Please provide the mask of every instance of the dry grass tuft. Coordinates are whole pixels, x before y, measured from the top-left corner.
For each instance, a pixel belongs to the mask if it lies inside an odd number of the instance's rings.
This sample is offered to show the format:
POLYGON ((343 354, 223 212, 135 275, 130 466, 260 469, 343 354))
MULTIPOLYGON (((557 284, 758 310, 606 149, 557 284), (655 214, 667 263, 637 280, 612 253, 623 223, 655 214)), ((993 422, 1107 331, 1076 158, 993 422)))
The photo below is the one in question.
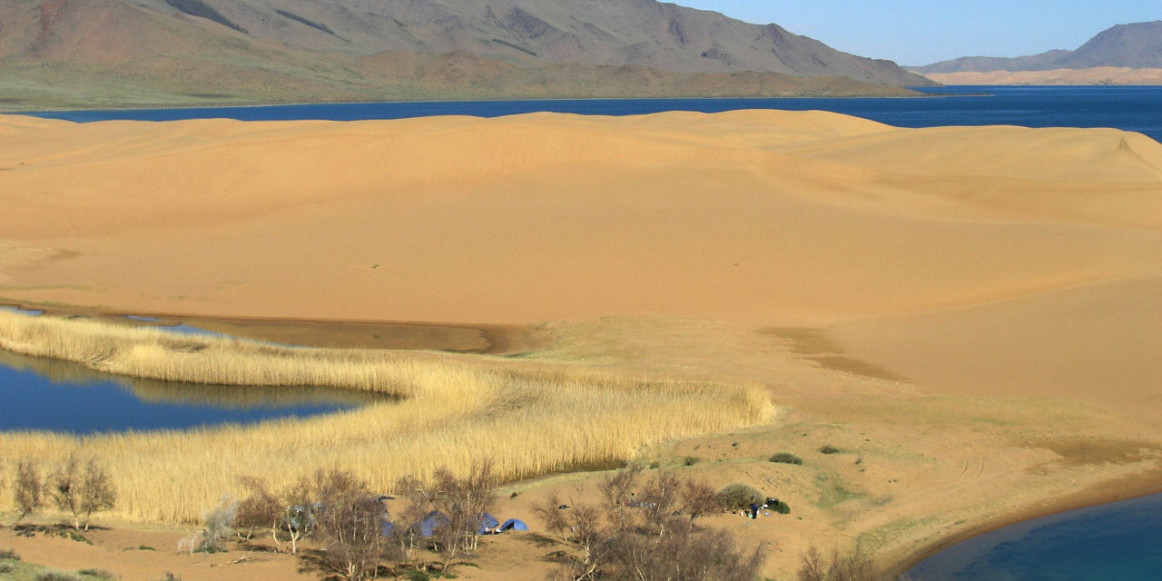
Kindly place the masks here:
POLYGON ((129 520, 192 524, 225 493, 238 491, 240 476, 261 474, 278 488, 320 469, 346 469, 378 490, 387 491, 402 476, 429 477, 442 466, 458 474, 476 461, 490 460, 499 478, 512 480, 589 465, 630 460, 639 449, 664 441, 765 423, 773 418, 773 408, 765 391, 757 386, 656 379, 586 371, 566 365, 447 354, 290 348, 212 337, 194 337, 86 320, 65 320, 0 312, 0 347, 27 355, 73 360, 96 370, 149 379, 246 386, 324 386, 392 394, 402 399, 327 416, 188 431, 109 434, 80 437, 49 433, 0 433, 0 460, 33 457, 49 464, 61 463, 71 454, 100 457, 117 485, 118 505, 111 515, 129 520))

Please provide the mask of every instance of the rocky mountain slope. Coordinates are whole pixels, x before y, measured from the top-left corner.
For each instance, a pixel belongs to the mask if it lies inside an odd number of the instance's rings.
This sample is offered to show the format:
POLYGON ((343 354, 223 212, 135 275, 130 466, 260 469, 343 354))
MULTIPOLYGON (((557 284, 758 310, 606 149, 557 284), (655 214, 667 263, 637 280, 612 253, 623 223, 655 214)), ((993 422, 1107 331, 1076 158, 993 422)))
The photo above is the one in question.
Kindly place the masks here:
POLYGON ((747 96, 797 94, 898 94, 898 87, 929 83, 888 61, 868 59, 836 51, 818 41, 790 33, 776 25, 758 26, 709 12, 646 0, 201 0, 0 0, 0 107, 12 108, 40 104, 71 106, 390 99, 429 98, 589 96, 747 96))
POLYGON ((1100 33, 1076 50, 1056 50, 1036 55, 1013 58, 968 57, 945 61, 912 69, 923 74, 1002 71, 1042 71, 1060 69, 1084 69, 1098 67, 1118 67, 1134 69, 1162 68, 1162 21, 1115 26, 1100 33))

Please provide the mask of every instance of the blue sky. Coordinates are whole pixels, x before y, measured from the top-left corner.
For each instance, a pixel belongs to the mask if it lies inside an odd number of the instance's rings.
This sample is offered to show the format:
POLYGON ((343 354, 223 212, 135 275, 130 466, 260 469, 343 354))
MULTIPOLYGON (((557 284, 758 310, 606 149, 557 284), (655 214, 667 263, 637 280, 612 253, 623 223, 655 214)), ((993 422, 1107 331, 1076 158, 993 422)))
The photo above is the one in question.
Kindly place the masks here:
POLYGON ((1022 56, 1054 49, 1076 49, 1098 32, 1117 24, 1162 20, 1162 0, 664 0, 696 8, 716 11, 738 19, 761 24, 776 23, 794 33, 812 37, 840 50, 868 57, 890 59, 904 65, 921 65, 962 56, 1022 56))

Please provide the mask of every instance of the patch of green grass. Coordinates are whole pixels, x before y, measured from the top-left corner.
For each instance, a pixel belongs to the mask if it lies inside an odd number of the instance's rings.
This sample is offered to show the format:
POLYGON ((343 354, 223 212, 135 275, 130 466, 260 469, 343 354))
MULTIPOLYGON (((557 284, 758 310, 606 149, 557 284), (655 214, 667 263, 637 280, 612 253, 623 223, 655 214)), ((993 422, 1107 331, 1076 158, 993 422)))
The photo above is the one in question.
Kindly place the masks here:
POLYGON ((844 486, 843 483, 833 476, 826 474, 820 474, 815 478, 820 491, 820 496, 817 505, 820 509, 826 510, 846 502, 857 499, 864 495, 847 490, 844 486))

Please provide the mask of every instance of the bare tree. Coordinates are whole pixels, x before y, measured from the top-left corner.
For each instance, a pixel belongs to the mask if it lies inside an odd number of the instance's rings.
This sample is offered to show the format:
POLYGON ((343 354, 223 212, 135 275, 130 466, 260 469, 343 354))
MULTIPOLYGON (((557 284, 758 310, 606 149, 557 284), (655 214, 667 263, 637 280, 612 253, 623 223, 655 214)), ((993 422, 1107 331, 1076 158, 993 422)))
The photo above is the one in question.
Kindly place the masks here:
POLYGON ((698 481, 687 481, 681 491, 681 501, 684 511, 689 514, 692 518, 696 518, 704 514, 721 509, 718 497, 718 493, 711 485, 698 481))
MULTIPOLYGON (((280 533, 282 521, 287 513, 286 503, 276 495, 270 491, 266 481, 256 477, 245 476, 240 478, 240 482, 249 494, 240 500, 234 516, 233 526, 242 541, 249 541, 257 531, 264 530, 270 532, 276 546, 281 547, 280 533)), ((292 553, 297 549, 292 542, 292 553)))
POLYGON ((88 531, 91 518, 94 513, 114 508, 117 500, 117 494, 111 477, 101 464, 98 457, 94 456, 89 459, 86 465, 80 499, 78 516, 84 529, 88 531))
POLYGON ((70 455, 67 460, 52 473, 48 480, 48 490, 50 498, 60 511, 73 515, 73 528, 77 530, 88 530, 93 513, 113 508, 116 501, 116 495, 110 475, 104 470, 96 457, 90 458, 81 473, 80 463, 75 455, 70 455))
POLYGON ((53 502, 61 512, 72 514, 74 518, 73 527, 79 530, 80 526, 79 514, 80 508, 80 490, 82 486, 78 460, 74 454, 70 454, 66 461, 51 474, 48 480, 49 484, 48 489, 49 495, 53 502))
POLYGON ((17 477, 13 487, 13 499, 17 509, 17 517, 14 524, 18 523, 38 509, 43 506, 43 484, 39 470, 35 462, 30 459, 23 459, 17 465, 17 477))

